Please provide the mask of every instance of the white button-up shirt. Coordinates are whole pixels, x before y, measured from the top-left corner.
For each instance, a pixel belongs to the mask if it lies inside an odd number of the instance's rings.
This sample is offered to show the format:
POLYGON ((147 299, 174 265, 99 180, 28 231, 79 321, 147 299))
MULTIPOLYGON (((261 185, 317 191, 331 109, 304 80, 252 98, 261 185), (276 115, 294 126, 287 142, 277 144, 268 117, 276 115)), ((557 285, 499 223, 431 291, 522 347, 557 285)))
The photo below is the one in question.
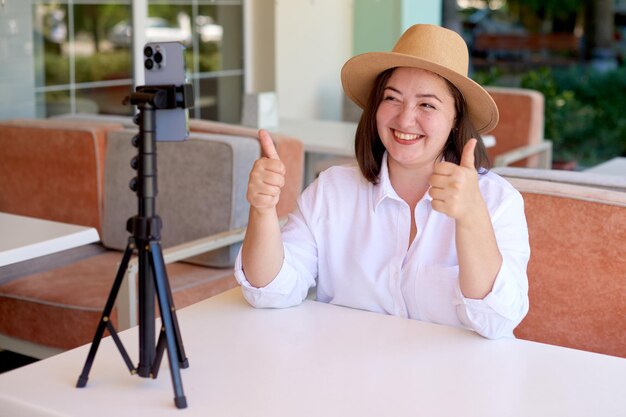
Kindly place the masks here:
POLYGON ((470 328, 488 338, 513 337, 513 330, 528 312, 528 287, 526 268, 530 253, 522 196, 509 183, 494 173, 488 172, 479 174, 479 186, 489 211, 503 262, 491 292, 482 300, 464 298, 460 290, 458 261, 455 243, 455 220, 432 209, 430 196, 427 192, 415 208, 416 236, 409 246, 411 218, 409 206, 397 194, 390 183, 385 154, 382 165, 379 185, 366 181, 357 166, 337 166, 327 170, 299 196, 297 209, 292 213, 282 231, 284 246, 284 261, 281 269, 272 282, 263 288, 251 287, 243 272, 240 252, 235 265, 235 274, 249 303, 257 307, 285 307, 299 304, 305 299, 310 288, 317 285, 316 300, 334 304, 436 323, 470 328))

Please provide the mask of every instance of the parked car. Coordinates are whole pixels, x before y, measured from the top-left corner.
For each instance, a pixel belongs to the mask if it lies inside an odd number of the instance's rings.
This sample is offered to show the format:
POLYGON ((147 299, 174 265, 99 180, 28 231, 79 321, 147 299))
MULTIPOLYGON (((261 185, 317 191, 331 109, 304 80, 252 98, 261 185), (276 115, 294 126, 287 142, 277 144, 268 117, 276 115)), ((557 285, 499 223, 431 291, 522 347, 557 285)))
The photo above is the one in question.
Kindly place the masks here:
MULTIPOLYGON (((147 42, 179 41, 187 46, 191 45, 192 39, 191 21, 188 15, 181 13, 178 17, 178 27, 174 27, 165 19, 158 17, 149 17, 146 22, 145 33, 147 42)), ((213 19, 209 16, 197 16, 196 20, 195 31, 199 34, 201 42, 221 42, 223 34, 223 27, 214 23, 213 19)), ((129 47, 131 42, 132 32, 132 24, 128 21, 121 21, 113 27, 108 37, 109 41, 116 47, 129 47)))
MULTIPOLYGON (((188 16, 179 16, 179 27, 172 27, 165 19, 158 17, 148 17, 145 29, 146 41, 150 42, 179 41, 186 45, 191 45, 191 29, 188 16)), ((109 41, 116 47, 129 47, 131 43, 132 33, 132 23, 128 21, 121 21, 113 27, 108 36, 109 41)))
POLYGON ((200 15, 196 17, 196 29, 197 33, 199 33, 201 41, 206 43, 209 42, 215 42, 217 43, 221 42, 223 35, 223 26, 215 24, 213 17, 200 15))

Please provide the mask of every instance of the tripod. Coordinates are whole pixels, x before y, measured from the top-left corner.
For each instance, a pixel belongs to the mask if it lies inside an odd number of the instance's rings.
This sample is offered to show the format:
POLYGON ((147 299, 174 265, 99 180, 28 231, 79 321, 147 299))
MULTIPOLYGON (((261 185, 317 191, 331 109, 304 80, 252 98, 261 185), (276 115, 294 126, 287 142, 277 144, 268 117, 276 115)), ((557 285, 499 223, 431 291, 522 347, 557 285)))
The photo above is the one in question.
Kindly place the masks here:
POLYGON ((127 221, 127 230, 131 233, 92 343, 86 362, 77 382, 77 387, 81 388, 86 386, 90 370, 105 330, 108 330, 132 375, 137 374, 141 377, 157 378, 160 365, 165 349, 167 349, 173 387, 175 395, 174 401, 177 408, 187 408, 187 402, 183 391, 180 369, 189 367, 184 350, 160 243, 160 236, 162 221, 156 214, 155 205, 157 192, 156 157, 156 127, 155 110, 192 106, 193 92, 190 83, 182 86, 140 86, 130 97, 131 104, 137 105, 139 110, 138 121, 140 126, 139 135, 133 138, 133 143, 138 149, 138 156, 131 161, 131 166, 137 169, 138 175, 131 183, 131 189, 136 192, 138 199, 138 214, 127 221), (138 258, 139 288, 139 365, 135 368, 118 335, 110 320, 112 310, 131 257, 136 250, 138 258), (158 340, 155 347, 155 289, 162 323, 158 340))

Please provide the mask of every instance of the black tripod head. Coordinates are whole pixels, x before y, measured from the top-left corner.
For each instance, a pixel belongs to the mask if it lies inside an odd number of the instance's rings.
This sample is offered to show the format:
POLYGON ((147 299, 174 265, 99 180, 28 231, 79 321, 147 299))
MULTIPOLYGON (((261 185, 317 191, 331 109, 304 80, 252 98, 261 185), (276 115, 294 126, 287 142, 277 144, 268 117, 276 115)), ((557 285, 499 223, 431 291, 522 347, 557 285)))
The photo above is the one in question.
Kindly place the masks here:
POLYGON ((194 105, 194 92, 192 84, 184 84, 179 86, 173 85, 151 85, 137 86, 134 93, 129 96, 125 102, 130 102, 130 104, 140 107, 148 105, 156 109, 192 108, 194 105))

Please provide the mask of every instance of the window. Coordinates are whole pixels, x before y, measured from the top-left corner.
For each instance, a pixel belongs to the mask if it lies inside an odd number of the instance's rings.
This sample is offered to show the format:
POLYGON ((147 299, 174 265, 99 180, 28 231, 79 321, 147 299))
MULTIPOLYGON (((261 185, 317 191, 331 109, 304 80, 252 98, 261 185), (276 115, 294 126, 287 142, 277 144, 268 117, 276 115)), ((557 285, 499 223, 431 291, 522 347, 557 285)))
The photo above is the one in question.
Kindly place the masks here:
MULTIPOLYGON (((118 115, 131 115, 134 109, 121 103, 132 87, 132 53, 131 49, 132 22, 130 1, 35 1, 33 5, 37 108, 38 116, 43 117, 66 113, 96 113, 118 115)), ((196 97, 195 108, 189 111, 192 117, 235 123, 240 122, 243 87, 243 0, 235 1, 202 0, 168 1, 148 0, 148 17, 145 31, 146 41, 179 40, 186 46, 186 59, 189 81, 193 84, 196 97)))

